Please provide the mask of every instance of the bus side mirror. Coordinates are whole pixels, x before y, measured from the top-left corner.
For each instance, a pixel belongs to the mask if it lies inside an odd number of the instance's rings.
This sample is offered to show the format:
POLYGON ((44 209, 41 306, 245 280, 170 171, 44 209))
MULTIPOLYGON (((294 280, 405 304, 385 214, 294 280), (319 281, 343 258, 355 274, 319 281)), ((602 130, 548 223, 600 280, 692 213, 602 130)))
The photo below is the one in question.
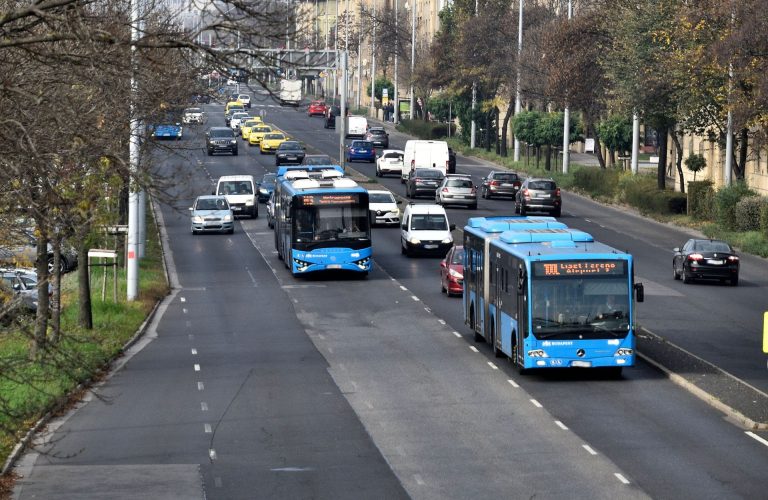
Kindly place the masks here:
POLYGON ((639 302, 644 302, 644 287, 643 283, 636 283, 635 285, 634 283, 634 288, 636 295, 636 301, 639 302))

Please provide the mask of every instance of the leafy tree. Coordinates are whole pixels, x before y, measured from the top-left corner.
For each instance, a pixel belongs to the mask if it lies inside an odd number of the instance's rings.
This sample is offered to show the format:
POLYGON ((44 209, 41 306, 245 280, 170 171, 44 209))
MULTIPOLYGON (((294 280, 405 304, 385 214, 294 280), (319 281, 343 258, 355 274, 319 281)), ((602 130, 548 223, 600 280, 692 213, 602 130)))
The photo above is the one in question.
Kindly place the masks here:
POLYGON ((609 150, 611 156, 610 163, 615 165, 615 152, 623 153, 631 149, 632 133, 632 123, 627 117, 618 115, 613 115, 598 124, 596 128, 601 139, 609 150))

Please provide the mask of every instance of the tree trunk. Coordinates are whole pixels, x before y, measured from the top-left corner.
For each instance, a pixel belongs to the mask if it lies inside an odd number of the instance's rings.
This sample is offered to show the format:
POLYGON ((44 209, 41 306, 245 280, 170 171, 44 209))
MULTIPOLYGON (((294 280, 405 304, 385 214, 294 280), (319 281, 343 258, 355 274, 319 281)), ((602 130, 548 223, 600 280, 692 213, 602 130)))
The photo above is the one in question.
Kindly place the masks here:
POLYGON ((584 113, 585 128, 586 132, 586 137, 594 137, 595 141, 595 154, 598 160, 601 170, 606 168, 605 160, 602 154, 602 150, 600 142, 600 138, 598 133, 594 126, 592 118, 588 113, 584 113))
POLYGON ((746 165, 748 153, 748 129, 742 128, 740 132, 739 157, 738 162, 734 162, 734 165, 736 165, 735 174, 736 179, 743 181, 745 179, 746 165))
POLYGON ((669 129, 668 126, 665 126, 657 130, 658 134, 659 160, 657 171, 657 187, 660 191, 665 189, 666 179, 667 154, 668 136, 669 129))
POLYGON ((89 277, 88 254, 88 246, 84 238, 78 247, 78 299, 79 303, 78 322, 80 327, 89 330, 93 329, 91 294, 89 277))
POLYGON ((491 140, 491 113, 490 111, 485 114, 485 120, 486 130, 484 144, 485 142, 485 150, 490 152, 491 140))
MULTIPOLYGON (((676 131, 673 130, 671 135, 677 152, 676 157, 676 166, 680 181, 680 192, 685 194, 685 184, 684 173, 682 168, 682 164, 683 148, 676 131)), ((694 181, 695 179, 695 172, 694 174, 694 181)))
POLYGON ((60 305, 61 295, 61 237, 57 232, 53 240, 53 248, 54 252, 53 265, 53 275, 48 277, 51 281, 52 287, 50 308, 51 314, 51 334, 50 343, 55 344, 59 341, 60 335, 60 313, 61 309, 60 305))
POLYGON ((47 233, 40 229, 42 225, 38 225, 39 234, 36 243, 36 269, 39 285, 37 288, 38 303, 34 327, 34 343, 31 355, 35 357, 45 349, 47 341, 48 317, 49 304, 48 287, 49 280, 48 269, 48 238, 47 233))
POLYGON ((550 145, 546 145, 545 167, 545 170, 550 171, 551 171, 551 158, 552 146, 550 145))
POLYGON ((500 151, 501 141, 499 137, 500 124, 499 123, 500 115, 500 111, 498 107, 494 107, 495 113, 495 120, 494 135, 496 150, 496 154, 500 156, 500 151))
POLYGON ((508 155, 507 147, 508 127, 510 119, 513 115, 514 109, 514 103, 510 103, 504 117, 502 128, 500 151, 501 157, 507 157, 508 155))

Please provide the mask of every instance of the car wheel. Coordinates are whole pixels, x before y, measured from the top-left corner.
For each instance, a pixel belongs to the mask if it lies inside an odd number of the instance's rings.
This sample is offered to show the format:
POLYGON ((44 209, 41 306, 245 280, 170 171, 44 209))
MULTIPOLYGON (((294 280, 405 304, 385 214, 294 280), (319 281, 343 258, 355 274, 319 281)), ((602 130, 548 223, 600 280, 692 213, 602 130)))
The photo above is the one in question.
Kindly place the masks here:
POLYGON ((477 209, 477 204, 472 204, 474 205, 470 205, 469 208, 475 210, 477 209))
POLYGON ((227 233, 231 235, 232 234, 234 233, 234 227, 227 232, 227 233))
POLYGON ((406 250, 401 240, 400 250, 401 248, 401 255, 405 255, 406 254, 406 250))
POLYGON ((253 218, 258 218, 259 214, 258 207, 258 205, 254 205, 254 208, 252 209, 251 216, 253 218))
POLYGON ((683 283, 688 284, 692 282, 693 280, 692 278, 687 271, 685 267, 686 266, 683 266, 682 271, 682 279, 683 283))
POLYGON ((191 231, 192 235, 198 235, 199 233, 199 232, 193 229, 191 231))
POLYGON ((557 208, 553 213, 553 216, 558 218, 561 217, 561 208, 557 208))
POLYGON ((673 279, 676 280, 680 280, 680 276, 677 271, 675 265, 674 261, 673 263, 673 279))
POLYGON ((208 156, 212 156, 213 155, 213 151, 209 149, 207 152, 208 156))
POLYGON ((520 212, 520 208, 516 201, 514 207, 514 212, 515 214, 519 214, 520 212))
POLYGON ((377 165, 376 172, 376 176, 378 177, 382 177, 381 171, 380 170, 377 165))
POLYGON ((490 192, 486 189, 485 192, 485 198, 489 200, 493 197, 492 196, 490 192))
POLYGON ((239 150, 235 149, 232 154, 234 155, 232 156, 238 156, 238 151, 239 150))
POLYGON ((525 216, 527 213, 526 207, 525 207, 524 203, 521 203, 519 209, 519 213, 521 216, 525 216))
POLYGON ((739 281, 739 277, 738 274, 735 274, 730 280, 730 285, 733 286, 738 286, 739 281))
POLYGON ((441 293, 446 293, 449 297, 450 295, 450 293, 446 287, 444 286, 442 276, 440 278, 440 283, 441 293))

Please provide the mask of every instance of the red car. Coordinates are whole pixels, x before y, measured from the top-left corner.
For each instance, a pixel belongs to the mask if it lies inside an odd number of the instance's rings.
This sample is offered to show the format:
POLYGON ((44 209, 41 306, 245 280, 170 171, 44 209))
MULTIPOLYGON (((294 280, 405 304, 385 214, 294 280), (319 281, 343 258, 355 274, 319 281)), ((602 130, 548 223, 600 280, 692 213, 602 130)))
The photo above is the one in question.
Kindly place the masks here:
POLYGON ((326 104, 322 101, 312 101, 308 108, 308 115, 311 116, 317 115, 324 116, 328 108, 326 104))
POLYGON ((454 295, 461 296, 463 293, 463 270, 464 250, 463 246, 453 246, 448 252, 445 257, 440 263, 441 291, 447 293, 448 296, 454 295))

